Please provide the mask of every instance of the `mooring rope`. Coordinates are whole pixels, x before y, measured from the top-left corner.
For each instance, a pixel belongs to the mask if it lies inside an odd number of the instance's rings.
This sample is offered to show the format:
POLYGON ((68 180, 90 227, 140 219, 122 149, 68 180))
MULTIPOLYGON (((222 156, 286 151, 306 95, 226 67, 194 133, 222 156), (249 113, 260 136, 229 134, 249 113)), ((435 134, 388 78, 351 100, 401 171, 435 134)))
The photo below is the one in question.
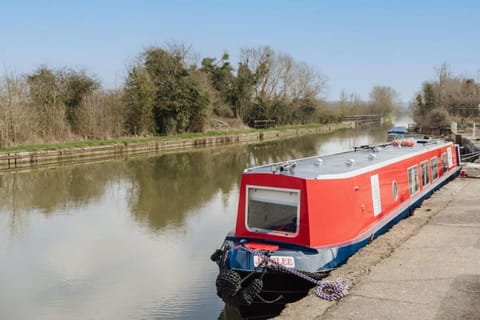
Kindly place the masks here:
POLYGON ((321 298, 330 301, 337 300, 347 295, 349 290, 347 290, 348 284, 344 279, 338 279, 334 281, 326 280, 317 280, 293 268, 289 268, 284 266, 270 258, 263 250, 255 250, 248 248, 243 245, 239 247, 253 255, 258 255, 268 263, 273 265, 283 271, 290 273, 299 277, 316 285, 317 287, 315 291, 316 295, 321 298))

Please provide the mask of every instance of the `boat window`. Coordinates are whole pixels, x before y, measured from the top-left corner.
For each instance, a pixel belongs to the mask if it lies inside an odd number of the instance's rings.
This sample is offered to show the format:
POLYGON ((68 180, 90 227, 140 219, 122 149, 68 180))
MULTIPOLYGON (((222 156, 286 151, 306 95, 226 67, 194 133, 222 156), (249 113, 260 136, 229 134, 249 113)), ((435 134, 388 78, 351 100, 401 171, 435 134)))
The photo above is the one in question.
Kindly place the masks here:
POLYGON ((416 165, 409 168, 408 169, 409 190, 411 195, 415 194, 419 189, 418 167, 417 165, 416 165))
POLYGON ((428 161, 425 161, 420 164, 421 165, 422 179, 422 187, 427 185, 430 183, 430 179, 428 169, 428 161))
POLYGON ((398 186, 396 181, 395 179, 392 183, 392 189, 393 197, 394 201, 397 201, 398 199, 398 186))
POLYGON ((299 206, 300 190, 265 188, 247 186, 247 213, 246 226, 249 231, 264 233, 267 232, 274 232, 288 236, 292 236, 298 233, 299 219, 299 206))
POLYGON ((442 163, 443 169, 444 174, 448 169, 447 155, 446 153, 442 153, 441 156, 442 163))
POLYGON ((431 162, 432 174, 432 181, 435 181, 438 177, 438 164, 437 157, 433 157, 430 162, 431 162))

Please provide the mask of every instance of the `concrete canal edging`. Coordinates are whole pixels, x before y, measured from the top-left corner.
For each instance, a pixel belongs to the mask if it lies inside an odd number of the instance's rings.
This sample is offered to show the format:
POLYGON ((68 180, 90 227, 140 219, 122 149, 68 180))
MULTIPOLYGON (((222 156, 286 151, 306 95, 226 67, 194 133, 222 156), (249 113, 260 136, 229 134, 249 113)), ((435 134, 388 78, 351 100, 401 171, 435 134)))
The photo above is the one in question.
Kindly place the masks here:
POLYGON ((59 165, 102 160, 114 159, 121 156, 147 153, 154 152, 169 152, 177 150, 186 150, 200 147, 233 144, 236 143, 248 143, 272 140, 309 134, 331 132, 340 129, 351 128, 355 125, 349 122, 332 124, 314 128, 295 128, 283 130, 269 130, 235 134, 230 134, 192 138, 151 141, 143 143, 130 143, 126 144, 122 143, 109 145, 88 147, 70 148, 54 150, 47 150, 28 152, 6 152, 0 153, 0 170, 6 171, 41 166, 59 165))
POLYGON ((480 200, 477 195, 480 190, 480 179, 459 178, 450 182, 422 203, 421 207, 416 209, 411 217, 401 221, 388 232, 378 238, 355 254, 342 266, 331 273, 326 279, 333 280, 340 278, 348 280, 350 293, 339 301, 330 302, 316 297, 313 288, 304 299, 288 305, 276 319, 381 319, 474 319, 467 316, 477 314, 480 307, 474 300, 480 297, 480 291, 476 290, 476 297, 465 296, 462 288, 465 284, 469 289, 480 288, 480 261, 477 256, 480 249, 480 238, 477 233, 480 228, 480 214, 478 207, 480 200), (464 280, 464 284, 459 286, 457 282, 464 280))

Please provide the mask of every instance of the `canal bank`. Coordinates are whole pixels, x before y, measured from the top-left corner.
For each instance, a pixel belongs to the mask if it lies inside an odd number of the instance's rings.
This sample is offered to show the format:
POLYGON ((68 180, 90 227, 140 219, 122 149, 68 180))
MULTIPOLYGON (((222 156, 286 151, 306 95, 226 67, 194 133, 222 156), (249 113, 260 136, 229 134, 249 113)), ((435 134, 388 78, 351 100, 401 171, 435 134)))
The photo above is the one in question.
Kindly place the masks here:
POLYGON ((455 138, 456 143, 458 143, 462 146, 464 150, 464 154, 461 158, 467 161, 473 161, 479 158, 480 154, 480 138, 477 138, 473 136, 467 136, 457 135, 455 138))
POLYGON ((342 278, 349 282, 350 294, 337 302, 329 302, 316 297, 313 290, 303 299, 286 307, 277 319, 409 319, 479 319, 480 311, 480 235, 480 198, 480 179, 457 178, 442 188, 430 198, 424 201, 421 207, 416 209, 413 216, 402 221, 385 234, 357 253, 344 265, 331 273, 327 279, 331 280, 342 278))
POLYGON ((303 127, 279 130, 261 130, 253 132, 196 137, 194 138, 168 139, 144 142, 111 144, 98 146, 70 148, 52 150, 30 151, 0 152, 0 170, 11 170, 44 166, 52 166, 84 162, 99 161, 118 158, 127 155, 135 155, 154 152, 170 152, 180 150, 186 150, 201 147, 233 144, 236 143, 249 143, 261 141, 266 141, 318 133, 326 133, 341 129, 352 128, 356 124, 352 122, 344 122, 315 127, 303 127))

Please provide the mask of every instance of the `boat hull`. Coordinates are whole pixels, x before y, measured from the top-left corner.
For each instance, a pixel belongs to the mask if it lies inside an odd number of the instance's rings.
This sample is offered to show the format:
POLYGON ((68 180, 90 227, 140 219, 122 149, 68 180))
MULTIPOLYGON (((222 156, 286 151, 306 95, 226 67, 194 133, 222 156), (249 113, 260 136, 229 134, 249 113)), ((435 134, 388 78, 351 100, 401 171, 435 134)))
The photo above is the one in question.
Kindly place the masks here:
POLYGON ((410 216, 417 207, 437 190, 460 174, 460 166, 440 180, 431 188, 401 208, 386 221, 375 228, 369 230, 350 243, 338 246, 314 248, 258 238, 238 237, 232 234, 227 235, 219 257, 211 260, 216 261, 219 267, 220 273, 224 270, 230 270, 236 272, 241 280, 241 286, 237 297, 241 296, 240 292, 248 287, 254 279, 262 279, 262 287, 258 294, 262 297, 250 297, 246 300, 239 298, 226 297, 217 286, 217 293, 227 304, 238 305, 248 305, 258 303, 273 302, 283 304, 298 300, 304 296, 315 284, 287 271, 289 266, 281 270, 270 264, 259 265, 255 263, 257 259, 250 249, 245 249, 245 245, 252 244, 259 255, 266 254, 271 258, 280 257, 274 261, 280 261, 286 257, 293 258, 292 270, 299 271, 314 279, 319 280, 324 277, 332 270, 344 264, 350 257, 377 237, 383 234, 400 221, 410 216), (268 250, 272 245, 279 247, 274 251, 268 250))

